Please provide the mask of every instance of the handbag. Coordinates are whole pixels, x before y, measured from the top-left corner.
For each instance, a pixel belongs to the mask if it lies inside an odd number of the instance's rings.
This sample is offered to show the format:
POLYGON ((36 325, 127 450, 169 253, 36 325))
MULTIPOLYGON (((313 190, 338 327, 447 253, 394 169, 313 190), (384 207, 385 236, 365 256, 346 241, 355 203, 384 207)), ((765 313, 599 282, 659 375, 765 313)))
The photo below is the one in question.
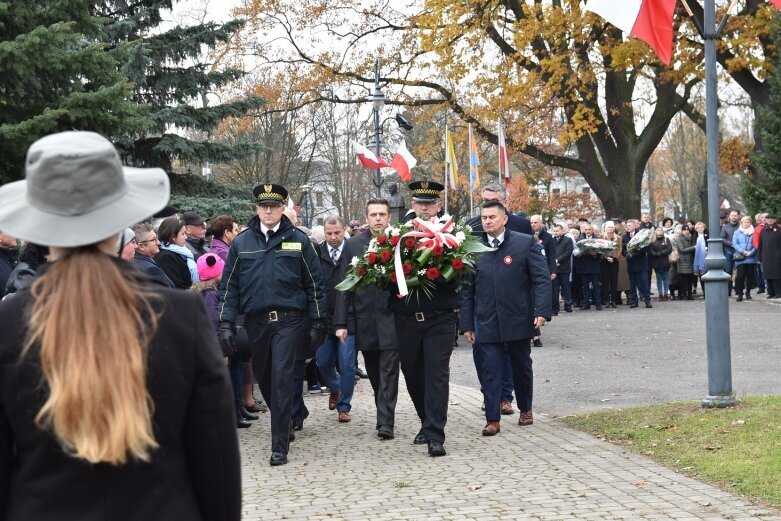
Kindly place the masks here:
POLYGON ((745 257, 742 253, 737 253, 736 251, 733 255, 733 261, 740 262, 738 261, 742 261, 746 258, 745 257))
POLYGON ((669 262, 674 263, 676 263, 679 259, 679 254, 678 252, 674 247, 670 253, 669 252, 668 258, 669 262))

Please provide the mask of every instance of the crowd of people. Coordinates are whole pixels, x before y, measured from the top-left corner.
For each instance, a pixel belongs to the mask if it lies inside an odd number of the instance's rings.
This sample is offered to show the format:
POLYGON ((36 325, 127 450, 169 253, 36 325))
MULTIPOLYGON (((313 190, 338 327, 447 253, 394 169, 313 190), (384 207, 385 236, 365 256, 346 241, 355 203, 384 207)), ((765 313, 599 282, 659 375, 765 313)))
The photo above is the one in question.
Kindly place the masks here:
MULTIPOLYGON (((658 301, 691 299, 706 268, 708 231, 704 223, 664 221, 655 229, 648 213, 637 219, 612 219, 597 227, 586 219, 557 221, 549 234, 540 215, 525 217, 507 212, 507 189, 499 183, 484 186, 480 214, 467 223, 487 247, 466 281, 439 279, 413 299, 398 298, 398 287, 338 291, 353 258, 364 256, 373 237, 389 227, 391 204, 381 197, 367 201, 364 224, 330 215, 316 230, 299 227, 285 187, 273 183, 256 185, 252 194, 257 213, 244 228, 227 214, 208 221, 197 213, 168 207, 168 182, 162 170, 123 169, 113 145, 95 133, 67 132, 36 141, 28 155, 27 180, 0 188, 0 318, 16 328, 0 342, 0 389, 0 511, 38 512, 27 504, 37 498, 6 493, 20 488, 18 468, 30 474, 56 471, 76 480, 122 479, 124 466, 131 460, 147 463, 126 473, 133 479, 146 479, 170 465, 186 467, 198 450, 214 455, 214 461, 191 465, 196 487, 239 485, 235 428, 247 428, 260 412, 270 412, 272 466, 287 464, 290 445, 308 416, 302 390, 322 386, 339 423, 350 422, 358 352, 362 353, 374 397, 377 438, 393 440, 400 372, 422 425, 412 444, 427 446, 429 456, 445 456, 450 358, 458 332, 472 345, 475 365, 484 396, 485 437, 500 433, 502 415, 513 415, 513 392, 519 409, 518 426, 532 426, 533 380, 531 346, 542 347, 541 328, 562 311, 614 308, 619 305, 652 308, 650 283, 655 274, 658 301), (76 460, 106 467, 87 478, 76 460), (162 446, 181 456, 182 461, 156 460, 162 446), (578 242, 600 238, 607 247, 598 252, 578 242), (652 234, 641 247, 632 248, 634 238, 646 228, 652 234), (38 190, 50 186, 90 186, 91 190, 38 190), (34 451, 60 454, 53 462, 41 461, 34 451), (32 369, 21 374, 18 360, 27 358, 32 369), (187 391, 174 398, 167 386, 187 391), (257 385, 263 398, 257 401, 252 390, 257 385), (97 327, 118 321, 123 327, 97 327), (17 236, 25 245, 16 254, 17 236), (169 372, 172 364, 188 371, 169 372)), ((781 299, 781 228, 774 215, 760 214, 753 219, 734 210, 725 214, 719 231, 736 301, 752 299, 751 290, 781 299)), ((442 223, 441 184, 420 180, 409 185, 413 200, 407 218, 442 223)), ((236 494, 224 491, 219 519, 234 519, 236 494)), ((159 498, 157 512, 172 512, 180 498, 159 498)), ((215 511, 216 505, 181 507, 215 511)))

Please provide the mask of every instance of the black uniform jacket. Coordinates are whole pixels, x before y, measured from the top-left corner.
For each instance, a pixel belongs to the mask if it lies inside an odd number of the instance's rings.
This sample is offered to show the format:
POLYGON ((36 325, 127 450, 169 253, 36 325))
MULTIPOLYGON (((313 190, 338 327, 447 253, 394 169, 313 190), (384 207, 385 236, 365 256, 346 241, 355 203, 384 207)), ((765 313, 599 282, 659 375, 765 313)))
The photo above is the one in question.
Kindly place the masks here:
POLYGON ((572 253, 574 249, 574 243, 568 235, 564 234, 559 237, 554 237, 554 260, 558 262, 558 266, 555 268, 555 272, 563 274, 571 272, 572 253))
POLYGON ((154 436, 160 447, 152 452, 149 463, 135 462, 118 467, 102 464, 92 465, 66 455, 54 436, 35 425, 35 416, 45 401, 40 364, 35 347, 20 362, 20 353, 25 340, 25 314, 33 301, 28 288, 18 292, 13 299, 0 303, 0 322, 5 327, 0 339, 0 520, 73 521, 161 520, 239 520, 241 513, 240 463, 231 385, 219 346, 202 300, 198 294, 161 287, 127 265, 128 277, 153 286, 160 298, 153 303, 158 317, 158 328, 148 351, 147 385, 154 405, 154 436))
MULTIPOLYGON (((643 248, 634 255, 629 256, 626 247, 631 239, 630 235, 627 231, 622 237, 622 250, 627 259, 627 271, 630 273, 648 271, 649 267, 647 257, 647 252, 650 246, 650 245, 643 248)), ((638 229, 635 233, 639 232, 638 229)))
MULTIPOLYGON (((336 296, 336 303, 334 311, 334 324, 336 328, 347 328, 349 333, 355 335, 356 348, 363 351, 387 350, 398 348, 394 317, 388 306, 388 292, 378 287, 367 287, 356 291, 338 292, 336 296)), ((350 238, 347 242, 346 252, 341 255, 348 267, 352 257, 362 257, 365 253, 372 236, 369 230, 350 238)))
POLYGON ((347 245, 350 241, 346 239, 343 243, 339 259, 334 263, 330 255, 330 247, 325 241, 319 245, 320 250, 319 255, 326 297, 326 304, 328 324, 328 334, 332 335, 336 332, 333 326, 333 317, 336 299, 338 291, 334 288, 345 278, 346 268, 349 263, 350 257, 347 256, 347 245))
POLYGON ((326 315, 324 288, 320 261, 312 243, 305 233, 295 227, 287 217, 283 216, 278 230, 267 245, 261 230, 259 217, 255 216, 250 220, 249 228, 237 236, 231 245, 220 286, 221 300, 218 320, 235 324, 237 315, 286 310, 306 312, 311 320, 324 320, 326 315))
POLYGON ((533 237, 507 230, 504 240, 496 251, 486 252, 480 256, 470 282, 461 289, 460 328, 461 332, 476 330, 473 320, 477 320, 477 341, 484 343, 498 343, 535 337, 534 318, 540 316, 549 320, 552 313, 552 284, 547 262, 540 245, 536 243, 533 237))

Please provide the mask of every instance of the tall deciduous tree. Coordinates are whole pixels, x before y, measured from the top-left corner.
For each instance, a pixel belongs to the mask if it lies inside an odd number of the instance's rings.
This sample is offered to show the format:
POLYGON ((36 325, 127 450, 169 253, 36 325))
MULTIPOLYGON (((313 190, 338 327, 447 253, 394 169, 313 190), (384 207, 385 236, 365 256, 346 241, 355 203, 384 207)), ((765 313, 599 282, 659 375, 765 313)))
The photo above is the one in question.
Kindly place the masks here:
MULTIPOLYGON (((290 62, 310 67, 306 82, 293 87, 309 91, 311 100, 347 101, 324 88, 335 82, 373 84, 372 58, 379 53, 384 68, 381 80, 390 94, 388 103, 403 105, 441 104, 474 127, 477 134, 496 144, 496 122, 503 118, 510 147, 550 167, 573 170, 584 176, 610 215, 633 217, 639 213, 642 177, 646 163, 664 135, 674 115, 681 110, 696 114, 689 101, 692 89, 700 80, 701 50, 682 44, 676 50, 676 68, 663 67, 644 43, 630 38, 594 15, 582 11, 582 2, 527 0, 426 0, 396 11, 384 2, 359 2, 351 0, 285 2, 276 0, 251 0, 241 12, 252 20, 253 33, 286 34, 290 52, 272 55, 265 48, 257 52, 271 63, 290 62), (318 42, 329 42, 322 51, 317 51, 318 42)), ((352 101, 370 101, 368 95, 352 101)))
POLYGON ((143 123, 142 110, 129 100, 131 85, 120 72, 117 56, 101 40, 103 32, 102 21, 91 13, 98 2, 84 0, 34 0, 30 1, 0 1, 0 183, 22 177, 24 155, 30 144, 41 136, 62 130, 91 130, 113 137, 139 129, 143 123))

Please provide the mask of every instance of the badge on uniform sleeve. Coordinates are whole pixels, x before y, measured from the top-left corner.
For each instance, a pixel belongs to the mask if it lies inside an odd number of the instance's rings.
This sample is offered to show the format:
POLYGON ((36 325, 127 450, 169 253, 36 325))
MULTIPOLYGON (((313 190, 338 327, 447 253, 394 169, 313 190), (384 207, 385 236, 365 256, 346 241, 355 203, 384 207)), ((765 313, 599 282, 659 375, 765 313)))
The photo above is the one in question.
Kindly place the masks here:
POLYGON ((504 264, 508 265, 508 266, 512 264, 513 260, 511 256, 508 255, 503 258, 504 264))
POLYGON ((296 251, 300 251, 302 250, 301 243, 297 242, 282 242, 281 245, 281 250, 296 251))

